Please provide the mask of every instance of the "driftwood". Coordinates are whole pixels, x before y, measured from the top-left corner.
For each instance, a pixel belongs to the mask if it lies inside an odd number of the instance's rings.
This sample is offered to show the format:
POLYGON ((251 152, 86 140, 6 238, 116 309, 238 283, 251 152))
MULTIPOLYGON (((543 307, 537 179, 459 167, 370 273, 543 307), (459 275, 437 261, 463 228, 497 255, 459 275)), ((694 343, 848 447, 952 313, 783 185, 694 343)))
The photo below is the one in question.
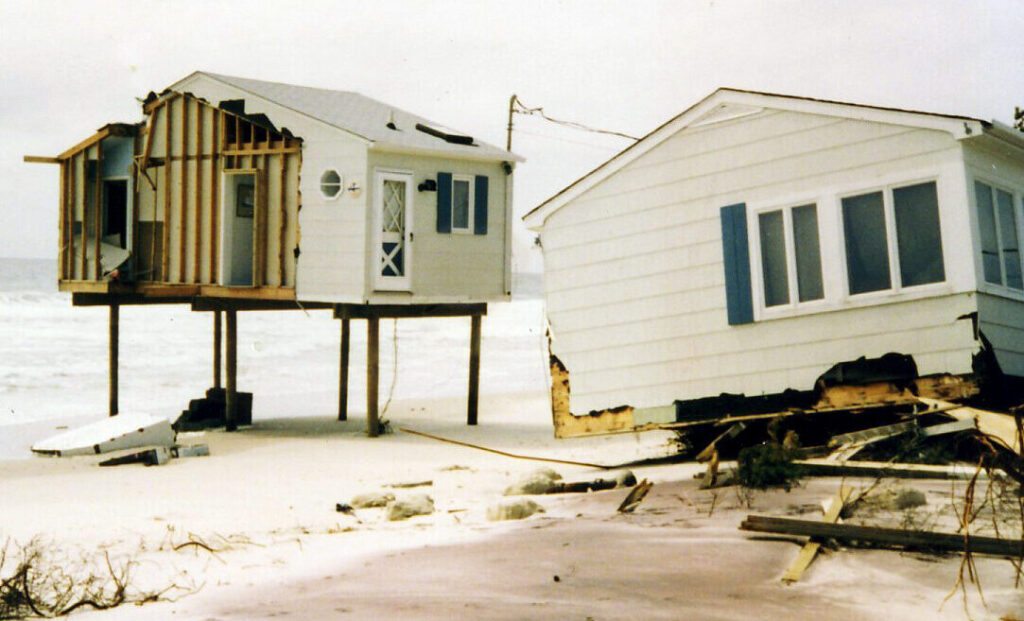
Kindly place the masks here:
POLYGON ((1024 554, 1024 540, 1015 540, 960 534, 920 531, 841 524, 833 524, 817 521, 754 515, 750 515, 740 524, 741 530, 825 538, 831 538, 844 543, 860 542, 880 547, 933 551, 968 552, 1020 558, 1024 554))

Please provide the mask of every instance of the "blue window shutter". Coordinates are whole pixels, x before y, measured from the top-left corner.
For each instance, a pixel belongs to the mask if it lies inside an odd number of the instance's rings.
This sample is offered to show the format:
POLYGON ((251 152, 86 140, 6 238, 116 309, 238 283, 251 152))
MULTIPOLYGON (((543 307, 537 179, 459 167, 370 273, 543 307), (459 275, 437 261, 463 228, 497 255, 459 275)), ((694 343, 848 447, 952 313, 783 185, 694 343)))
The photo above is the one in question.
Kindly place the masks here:
POLYGON ((439 233, 451 233, 452 188, 452 173, 439 172, 437 175, 437 207, 436 230, 439 233))
POLYGON ((479 235, 485 235, 487 232, 487 225, 488 207, 487 203, 488 195, 488 177, 479 175, 475 177, 475 190, 474 195, 475 199, 474 212, 474 234, 479 235))
POLYGON ((724 207, 720 209, 725 276, 728 321, 730 325, 753 323, 753 311, 750 266, 748 246, 747 225, 745 204, 741 203, 724 207))

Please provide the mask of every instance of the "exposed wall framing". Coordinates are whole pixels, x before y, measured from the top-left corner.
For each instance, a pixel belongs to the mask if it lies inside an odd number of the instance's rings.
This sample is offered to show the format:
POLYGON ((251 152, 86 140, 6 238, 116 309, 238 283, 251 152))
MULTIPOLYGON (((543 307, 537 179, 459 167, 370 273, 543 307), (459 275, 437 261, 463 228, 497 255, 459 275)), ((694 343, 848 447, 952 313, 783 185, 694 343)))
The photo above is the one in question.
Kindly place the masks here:
POLYGON ((93 290, 110 279, 106 258, 96 260, 109 250, 102 242, 107 221, 105 183, 109 179, 104 160, 106 138, 131 136, 127 196, 131 269, 120 275, 143 287, 200 285, 219 288, 228 283, 223 272, 224 217, 227 210, 224 175, 250 169, 257 180, 252 227, 252 270, 251 297, 282 297, 271 289, 294 289, 296 260, 292 251, 298 244, 299 179, 301 140, 276 130, 261 115, 251 116, 216 107, 187 93, 168 92, 143 106, 148 118, 140 125, 111 124, 54 159, 62 168, 59 206, 60 276, 62 290, 93 290))

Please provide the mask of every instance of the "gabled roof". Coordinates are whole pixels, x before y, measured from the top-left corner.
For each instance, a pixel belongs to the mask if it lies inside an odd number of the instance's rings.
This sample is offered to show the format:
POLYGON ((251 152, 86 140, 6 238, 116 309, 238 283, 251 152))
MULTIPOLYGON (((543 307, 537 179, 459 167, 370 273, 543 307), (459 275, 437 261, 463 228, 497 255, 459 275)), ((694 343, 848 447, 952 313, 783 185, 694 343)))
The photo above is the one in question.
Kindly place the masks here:
POLYGON ((524 161, 521 157, 498 147, 473 139, 472 144, 460 144, 446 140, 436 134, 463 137, 462 133, 395 107, 352 91, 338 91, 270 82, 197 71, 171 86, 177 91, 179 85, 196 76, 203 76, 241 90, 311 118, 345 131, 368 143, 372 149, 403 151, 498 161, 524 161), (429 133, 416 129, 417 123, 437 131, 429 133), (392 122, 397 129, 390 129, 387 123, 392 122))
POLYGON ((719 88, 711 94, 666 122, 536 207, 523 217, 528 227, 538 230, 550 214, 682 130, 757 113, 766 108, 779 109, 812 114, 825 115, 944 131, 959 140, 988 134, 1024 149, 1024 136, 997 122, 987 122, 971 117, 900 109, 729 88, 719 88))

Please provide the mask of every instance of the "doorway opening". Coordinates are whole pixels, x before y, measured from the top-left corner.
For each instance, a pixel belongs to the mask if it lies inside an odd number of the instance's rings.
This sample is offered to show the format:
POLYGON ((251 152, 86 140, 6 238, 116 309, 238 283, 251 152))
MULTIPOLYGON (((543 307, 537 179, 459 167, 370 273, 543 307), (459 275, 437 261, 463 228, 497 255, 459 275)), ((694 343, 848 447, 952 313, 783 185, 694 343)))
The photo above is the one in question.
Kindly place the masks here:
POLYGON ((223 188, 221 216, 222 227, 221 280, 223 285, 249 287, 253 286, 254 240, 254 223, 256 204, 257 173, 253 172, 226 173, 223 188))

